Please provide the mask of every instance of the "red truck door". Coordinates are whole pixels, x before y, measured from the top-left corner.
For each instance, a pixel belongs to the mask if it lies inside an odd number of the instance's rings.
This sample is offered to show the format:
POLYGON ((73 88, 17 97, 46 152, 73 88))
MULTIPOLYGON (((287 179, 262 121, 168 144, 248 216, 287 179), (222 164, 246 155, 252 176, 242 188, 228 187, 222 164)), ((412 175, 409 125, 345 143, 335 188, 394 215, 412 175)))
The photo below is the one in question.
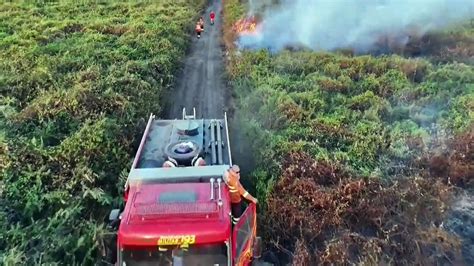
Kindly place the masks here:
POLYGON ((241 217, 238 223, 234 226, 233 233, 233 265, 240 266, 248 265, 252 259, 253 245, 256 235, 256 204, 251 203, 244 212, 241 217))

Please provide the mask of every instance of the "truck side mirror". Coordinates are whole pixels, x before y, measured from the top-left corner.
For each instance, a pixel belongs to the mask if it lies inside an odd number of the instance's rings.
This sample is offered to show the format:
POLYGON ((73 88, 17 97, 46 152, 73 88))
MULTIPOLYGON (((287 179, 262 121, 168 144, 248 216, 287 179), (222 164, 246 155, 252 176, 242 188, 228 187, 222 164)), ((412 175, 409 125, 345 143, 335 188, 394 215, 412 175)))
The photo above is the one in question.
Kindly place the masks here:
POLYGON ((262 255, 262 241, 261 237, 257 237, 254 239, 253 248, 253 258, 257 259, 261 257, 262 255))
POLYGON ((118 220, 119 218, 120 213, 120 209, 115 209, 111 210, 111 211, 109 215, 109 222, 113 222, 118 220))

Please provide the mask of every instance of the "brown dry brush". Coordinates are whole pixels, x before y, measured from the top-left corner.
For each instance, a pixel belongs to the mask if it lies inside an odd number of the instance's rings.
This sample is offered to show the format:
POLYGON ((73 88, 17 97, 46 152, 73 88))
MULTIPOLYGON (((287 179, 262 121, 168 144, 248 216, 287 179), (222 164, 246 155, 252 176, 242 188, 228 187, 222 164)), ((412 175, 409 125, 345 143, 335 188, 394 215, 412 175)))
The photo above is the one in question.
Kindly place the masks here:
POLYGON ((472 187, 474 184, 474 127, 471 127, 470 129, 463 133, 457 135, 445 145, 440 145, 441 147, 435 149, 421 160, 420 165, 427 169, 427 175, 440 179, 447 183, 451 183, 460 187, 472 187))
MULTIPOLYGON (((412 36, 404 49, 403 54, 410 56, 431 56, 436 61, 444 63, 454 61, 472 63, 472 59, 474 55, 474 47, 473 38, 469 34, 465 34, 461 31, 452 31, 450 32, 430 32, 424 35, 412 36)), ((467 32, 473 29, 471 24, 471 29, 466 29, 467 32)))
POLYGON ((292 260, 294 265, 335 264, 368 263, 368 264, 393 263, 405 265, 432 263, 442 261, 455 263, 459 246, 457 239, 443 230, 440 226, 451 197, 451 188, 441 182, 435 182, 420 178, 400 179, 392 182, 354 177, 337 164, 315 160, 305 153, 293 153, 288 156, 283 165, 283 173, 268 199, 268 208, 262 221, 267 231, 266 238, 280 257, 292 260))

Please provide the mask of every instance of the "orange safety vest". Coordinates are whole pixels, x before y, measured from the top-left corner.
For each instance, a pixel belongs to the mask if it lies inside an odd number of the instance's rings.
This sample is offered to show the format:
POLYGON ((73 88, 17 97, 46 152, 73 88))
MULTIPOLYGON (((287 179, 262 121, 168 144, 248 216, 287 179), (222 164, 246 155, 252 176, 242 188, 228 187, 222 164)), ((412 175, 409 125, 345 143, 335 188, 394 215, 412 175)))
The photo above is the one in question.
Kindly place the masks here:
POLYGON ((240 203, 241 201, 241 195, 245 198, 250 194, 245 190, 241 184, 237 175, 232 171, 230 170, 225 173, 224 180, 227 185, 228 186, 231 198, 231 203, 240 203))

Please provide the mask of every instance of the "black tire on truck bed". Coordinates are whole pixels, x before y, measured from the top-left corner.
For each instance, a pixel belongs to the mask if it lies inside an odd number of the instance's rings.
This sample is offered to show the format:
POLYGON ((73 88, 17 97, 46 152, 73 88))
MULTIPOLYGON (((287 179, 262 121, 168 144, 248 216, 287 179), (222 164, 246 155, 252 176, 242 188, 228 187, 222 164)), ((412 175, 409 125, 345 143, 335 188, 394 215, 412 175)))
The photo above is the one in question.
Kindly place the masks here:
POLYGON ((176 160, 179 164, 184 165, 190 165, 192 159, 200 154, 202 150, 202 147, 197 143, 193 141, 179 141, 181 142, 176 142, 168 144, 165 148, 165 154, 170 157, 176 160), (179 144, 185 143, 186 142, 192 143, 193 148, 188 152, 184 153, 177 152, 176 148, 177 148, 179 144))

